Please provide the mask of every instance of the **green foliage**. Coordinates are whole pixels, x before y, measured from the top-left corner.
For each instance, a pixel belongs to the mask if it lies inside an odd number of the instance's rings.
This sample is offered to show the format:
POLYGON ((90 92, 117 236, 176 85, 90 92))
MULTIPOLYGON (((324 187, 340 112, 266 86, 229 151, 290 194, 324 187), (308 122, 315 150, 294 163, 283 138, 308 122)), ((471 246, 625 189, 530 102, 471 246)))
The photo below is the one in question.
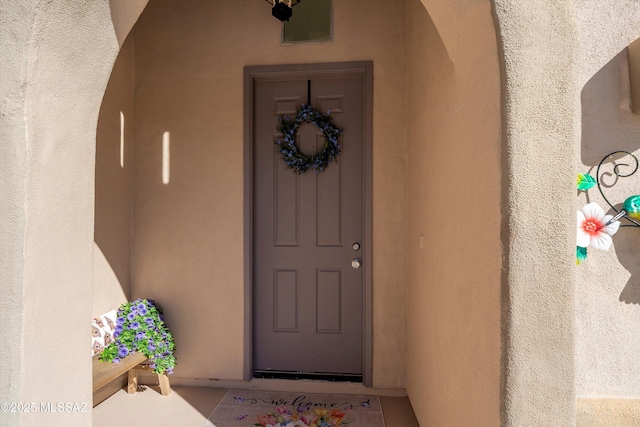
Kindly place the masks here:
POLYGON ((588 248, 584 247, 577 246, 576 253, 576 265, 578 265, 585 261, 587 257, 587 249, 588 248))
POLYGON ((578 174, 577 177, 577 189, 581 191, 586 191, 593 187, 596 183, 596 179, 589 174, 587 173, 585 174, 578 174))
POLYGON ((173 353, 175 348, 173 337, 165 325, 161 307, 150 299, 139 299, 135 301, 123 304, 119 309, 114 334, 114 341, 105 347, 100 356, 100 360, 117 363, 129 354, 136 351, 142 353, 151 360, 151 366, 156 374, 172 374, 177 361, 173 353))

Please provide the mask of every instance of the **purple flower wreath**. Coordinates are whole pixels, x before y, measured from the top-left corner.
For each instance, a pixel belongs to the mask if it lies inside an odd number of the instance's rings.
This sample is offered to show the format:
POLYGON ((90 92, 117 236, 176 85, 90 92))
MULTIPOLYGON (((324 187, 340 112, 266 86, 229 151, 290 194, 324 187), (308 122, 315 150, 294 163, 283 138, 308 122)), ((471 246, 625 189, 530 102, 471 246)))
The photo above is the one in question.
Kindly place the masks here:
POLYGON ((340 146, 338 142, 338 138, 342 131, 333 124, 329 115, 330 111, 324 114, 313 108, 307 104, 302 104, 293 120, 287 116, 283 116, 279 118, 279 122, 278 131, 282 134, 282 138, 276 141, 283 160, 288 167, 294 169, 299 175, 310 169, 315 169, 316 174, 325 169, 330 161, 337 161, 337 155, 340 154, 340 146), (302 153, 296 143, 296 137, 297 129, 304 123, 312 123, 322 131, 325 137, 325 143, 323 149, 313 155, 309 155, 302 153))

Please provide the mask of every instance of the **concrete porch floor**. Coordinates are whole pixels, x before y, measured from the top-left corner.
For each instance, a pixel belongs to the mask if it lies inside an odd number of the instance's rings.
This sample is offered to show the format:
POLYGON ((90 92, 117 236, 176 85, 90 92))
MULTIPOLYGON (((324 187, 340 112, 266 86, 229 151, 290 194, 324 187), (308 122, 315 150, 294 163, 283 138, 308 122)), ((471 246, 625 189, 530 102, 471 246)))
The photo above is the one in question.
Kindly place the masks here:
MULTIPOLYGON (((114 426, 125 427, 201 427, 226 393, 228 389, 220 388, 185 386, 172 387, 172 393, 168 396, 162 396, 155 386, 144 387, 135 394, 129 395, 124 390, 120 390, 115 394, 95 407, 93 411, 93 427, 110 427, 114 426)), ((380 396, 385 422, 385 427, 419 427, 410 403, 407 397, 396 397, 380 396)))

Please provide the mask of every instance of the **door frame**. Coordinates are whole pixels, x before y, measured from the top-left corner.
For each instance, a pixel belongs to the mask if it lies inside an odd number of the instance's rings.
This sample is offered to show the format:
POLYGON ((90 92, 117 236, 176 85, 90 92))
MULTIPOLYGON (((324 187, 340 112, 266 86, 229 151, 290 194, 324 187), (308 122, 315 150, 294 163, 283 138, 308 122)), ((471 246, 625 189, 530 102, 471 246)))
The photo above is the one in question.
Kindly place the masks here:
POLYGON ((250 380, 253 376, 253 263, 254 259, 253 242, 253 105, 254 85, 256 81, 319 78, 347 73, 359 74, 363 78, 364 156, 364 241, 363 266, 364 270, 363 327, 363 384, 368 387, 372 386, 372 339, 373 335, 372 294, 372 164, 373 120, 373 61, 368 61, 351 62, 283 65, 251 66, 244 67, 244 112, 243 116, 244 140, 243 160, 244 178, 244 222, 243 226, 244 262, 244 357, 243 365, 244 380, 250 380))

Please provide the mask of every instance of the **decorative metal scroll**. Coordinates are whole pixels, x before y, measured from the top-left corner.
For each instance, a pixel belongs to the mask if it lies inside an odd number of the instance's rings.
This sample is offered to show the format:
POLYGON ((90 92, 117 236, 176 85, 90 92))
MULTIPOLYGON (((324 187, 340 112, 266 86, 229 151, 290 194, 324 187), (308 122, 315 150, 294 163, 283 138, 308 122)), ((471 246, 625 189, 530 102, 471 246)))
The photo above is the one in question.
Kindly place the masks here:
POLYGON ((617 177, 614 183, 606 188, 611 188, 616 184, 619 178, 626 178, 635 174, 639 168, 639 162, 636 156, 629 152, 620 150, 608 154, 602 159, 598 165, 596 172, 596 183, 599 191, 606 203, 617 213, 608 223, 612 223, 621 219, 624 219, 630 222, 630 224, 621 224, 622 227, 640 227, 640 195, 635 195, 628 198, 624 201, 622 209, 616 208, 609 200, 604 193, 602 186, 602 176, 607 173, 601 174, 600 170, 603 164, 613 156, 620 154, 624 154, 625 156, 630 156, 633 160, 633 164, 625 163, 618 163, 614 160, 613 174, 617 177), (623 172, 627 168, 633 169, 629 172, 623 172))

